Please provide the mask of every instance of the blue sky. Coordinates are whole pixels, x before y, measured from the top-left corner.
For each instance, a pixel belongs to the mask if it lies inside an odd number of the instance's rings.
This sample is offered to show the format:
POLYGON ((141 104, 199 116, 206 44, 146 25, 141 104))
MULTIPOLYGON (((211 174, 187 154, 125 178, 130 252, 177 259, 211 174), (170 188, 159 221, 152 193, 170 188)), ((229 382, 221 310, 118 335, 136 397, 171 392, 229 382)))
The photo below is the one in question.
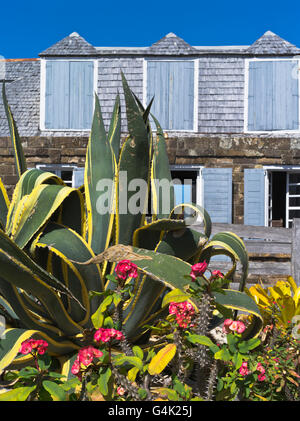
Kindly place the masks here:
POLYGON ((284 2, 257 0, 245 2, 241 0, 214 1, 192 0, 152 0, 102 1, 55 0, 47 1, 27 0, 14 0, 14 2, 2 2, 1 7, 0 42, 0 54, 6 58, 22 58, 37 57, 39 53, 71 33, 76 31, 94 46, 149 46, 171 31, 192 45, 247 45, 252 43, 269 29, 300 48, 300 2, 288 0, 284 2))

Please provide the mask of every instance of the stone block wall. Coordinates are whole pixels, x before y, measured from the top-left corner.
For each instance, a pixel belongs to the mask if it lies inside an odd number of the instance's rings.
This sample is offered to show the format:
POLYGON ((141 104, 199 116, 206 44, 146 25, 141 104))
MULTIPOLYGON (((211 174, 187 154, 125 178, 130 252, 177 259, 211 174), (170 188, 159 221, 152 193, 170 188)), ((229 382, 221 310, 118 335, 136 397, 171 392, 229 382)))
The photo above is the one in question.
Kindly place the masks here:
MULTIPOLYGON (((233 183, 233 223, 243 223, 244 183, 244 168, 260 168, 266 165, 283 165, 300 166, 300 137, 278 137, 239 135, 191 135, 187 137, 178 137, 170 134, 166 139, 170 164, 193 165, 199 165, 207 167, 232 167, 233 183)), ((88 137, 65 137, 23 137, 22 140, 28 167, 34 167, 38 164, 73 164, 84 167, 88 137)), ((8 189, 9 196, 11 195, 17 179, 15 171, 13 152, 9 136, 0 139, 0 176, 8 189)))

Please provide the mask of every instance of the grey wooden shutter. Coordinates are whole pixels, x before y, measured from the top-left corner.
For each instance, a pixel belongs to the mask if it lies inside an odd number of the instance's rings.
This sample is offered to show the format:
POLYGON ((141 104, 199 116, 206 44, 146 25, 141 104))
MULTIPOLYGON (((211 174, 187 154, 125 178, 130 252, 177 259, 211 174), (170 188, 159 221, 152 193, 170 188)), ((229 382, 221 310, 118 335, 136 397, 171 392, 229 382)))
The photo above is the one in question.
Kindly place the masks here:
POLYGON ((147 104, 153 96, 155 97, 152 108, 152 113, 159 121, 163 129, 174 130, 193 130, 194 120, 194 61, 154 61, 150 60, 147 65, 147 104))
POLYGON ((232 224, 232 168, 202 168, 203 186, 203 203, 204 207, 208 212, 211 218, 212 222, 227 223, 232 224))
POLYGON ((79 167, 81 168, 75 168, 73 171, 73 187, 77 188, 82 186, 84 183, 84 167, 79 167))
POLYGON ((284 61, 249 61, 249 68, 248 106, 248 130, 258 131, 269 130, 294 130, 299 128, 299 111, 298 78, 296 78, 294 68, 297 62, 290 60, 284 61))
POLYGON ((70 63, 70 129, 90 129, 91 127, 93 110, 93 90, 94 68, 93 62, 83 61, 75 61, 70 63))
POLYGON ((244 172, 244 224, 248 225, 265 226, 265 170, 261 169, 245 169, 244 172))
POLYGON ((61 61, 46 61, 46 80, 45 113, 45 129, 64 129, 69 128, 69 61, 61 61))
POLYGON ((76 130, 85 129, 89 129, 91 125, 93 110, 93 94, 94 64, 90 61, 74 61, 55 60, 46 62, 46 91, 45 114, 45 129, 72 129, 76 130))

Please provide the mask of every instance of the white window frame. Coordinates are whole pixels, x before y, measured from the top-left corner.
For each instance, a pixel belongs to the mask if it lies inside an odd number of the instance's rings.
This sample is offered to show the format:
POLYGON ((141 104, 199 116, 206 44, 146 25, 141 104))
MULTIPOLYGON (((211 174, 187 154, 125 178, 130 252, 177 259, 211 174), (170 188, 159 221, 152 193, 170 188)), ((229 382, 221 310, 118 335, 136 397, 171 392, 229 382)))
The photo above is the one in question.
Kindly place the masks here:
MULTIPOLYGON (((193 129, 188 130, 182 129, 178 129, 174 130, 172 129, 163 129, 164 132, 194 133, 198 132, 198 102, 199 94, 198 90, 199 82, 199 58, 193 59, 180 59, 172 58, 168 59, 159 57, 152 58, 143 58, 143 105, 145 108, 148 104, 147 103, 147 63, 150 61, 174 62, 178 62, 187 61, 194 62, 194 108, 193 125, 193 129)), ((153 129, 154 133, 157 129, 153 129)))
POLYGON ((300 133, 300 57, 282 58, 275 58, 269 57, 271 58, 257 58, 245 59, 245 76, 244 107, 244 133, 262 134, 266 133, 267 134, 281 134, 300 133), (257 61, 295 61, 298 65, 298 96, 299 100, 298 113, 298 124, 299 126, 297 130, 287 130, 289 129, 281 130, 268 130, 254 131, 248 130, 248 114, 249 106, 248 108, 249 74, 249 63, 257 61))
MULTIPOLYGON (((267 173, 271 171, 280 171, 288 173, 289 172, 296 172, 300 173, 300 165, 273 165, 268 166, 263 166, 263 168, 265 172, 265 226, 267 227, 269 226, 268 215, 268 203, 269 189, 267 173)), ((286 191, 286 196, 285 200, 286 215, 287 216, 288 205, 287 188, 286 191)), ((288 228, 288 220, 286 220, 286 228, 288 228)))
POLYGON ((197 172, 196 183, 196 204, 197 204, 203 207, 204 198, 203 195, 204 190, 203 187, 203 181, 202 170, 205 166, 197 165, 180 165, 176 164, 178 165, 170 165, 170 171, 188 171, 197 172))
MULTIPOLYGON (((49 172, 60 171, 72 171, 72 187, 74 187, 75 178, 74 177, 74 173, 76 169, 80 168, 82 168, 75 165, 69 164, 37 164, 36 167, 38 169, 49 172)), ((61 177, 60 175, 57 176, 61 177)))
MULTIPOLYGON (((77 61, 79 62, 84 61, 88 61, 93 62, 94 66, 93 92, 97 93, 98 75, 98 59, 83 58, 85 57, 79 58, 73 57, 75 58, 41 58, 40 63, 40 124, 40 130, 50 132, 88 132, 92 129, 55 129, 51 128, 51 129, 45 127, 46 109, 45 111, 46 105, 46 61, 77 61)), ((95 99, 93 99, 93 111, 95 106, 95 99)))

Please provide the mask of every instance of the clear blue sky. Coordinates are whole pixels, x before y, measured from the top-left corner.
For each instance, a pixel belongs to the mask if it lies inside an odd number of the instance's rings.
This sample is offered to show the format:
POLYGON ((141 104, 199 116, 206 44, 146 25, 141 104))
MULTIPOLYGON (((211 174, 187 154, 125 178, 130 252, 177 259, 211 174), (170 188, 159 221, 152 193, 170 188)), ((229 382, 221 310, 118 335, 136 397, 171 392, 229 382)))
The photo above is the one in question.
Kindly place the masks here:
POLYGON ((0 47, 0 54, 6 58, 20 58, 37 57, 39 53, 71 33, 76 31, 94 46, 148 46, 157 41, 169 32, 173 32, 191 45, 247 45, 252 43, 269 29, 300 48, 300 2, 288 0, 279 2, 267 0, 254 0, 246 2, 242 0, 179 0, 129 0, 125 1, 115 0, 89 0, 81 1, 58 0, 44 1, 30 0, 26 1, 15 0, 11 2, 1 2, 0 47))

